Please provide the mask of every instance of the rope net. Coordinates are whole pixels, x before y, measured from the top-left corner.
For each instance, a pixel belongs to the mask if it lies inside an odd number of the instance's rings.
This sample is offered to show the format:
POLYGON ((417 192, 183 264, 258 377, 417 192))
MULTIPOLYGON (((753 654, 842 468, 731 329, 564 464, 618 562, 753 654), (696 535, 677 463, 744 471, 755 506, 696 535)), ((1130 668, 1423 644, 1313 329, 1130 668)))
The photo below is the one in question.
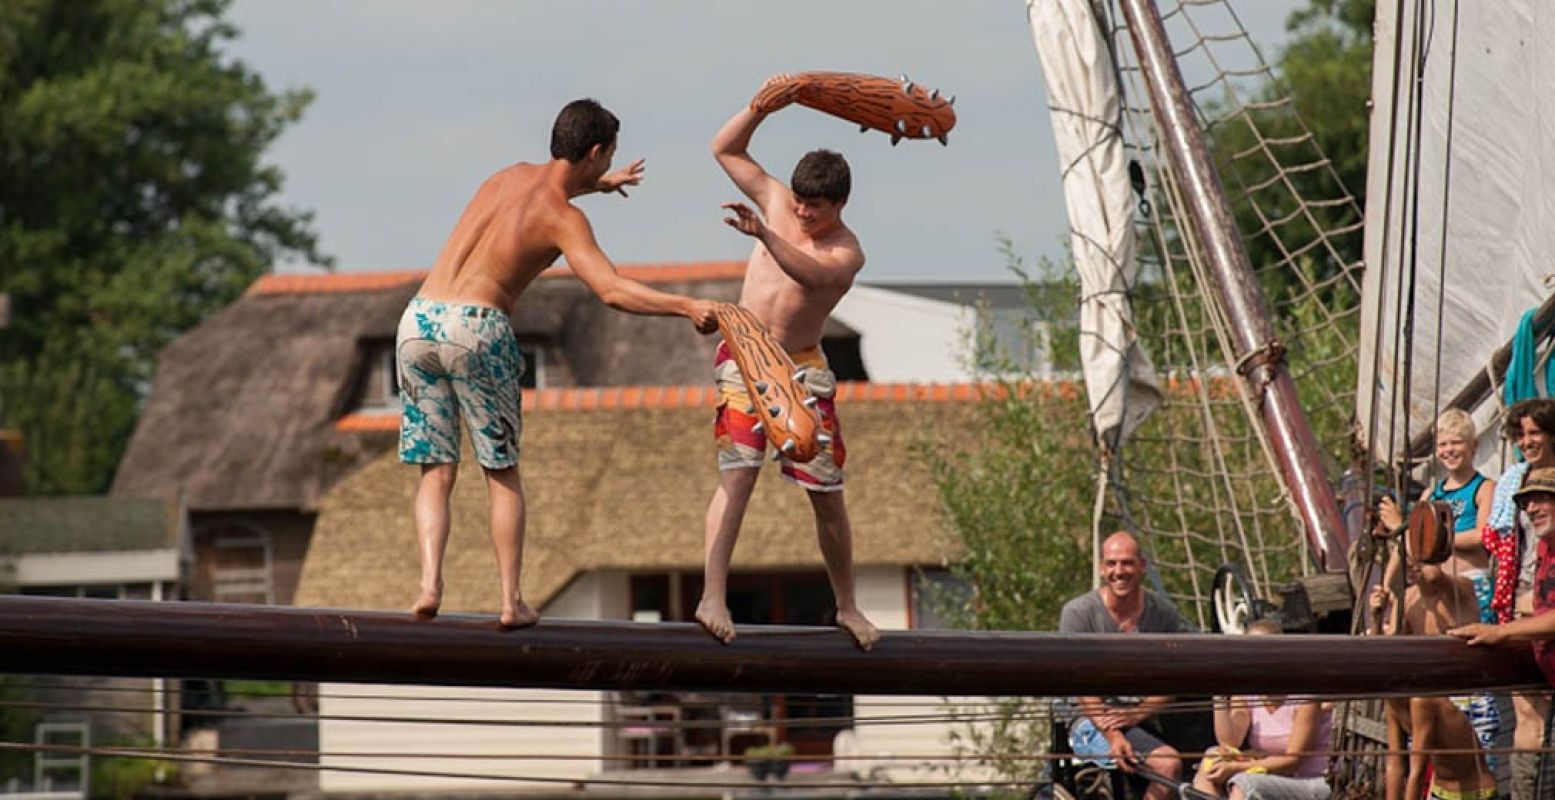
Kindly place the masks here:
MULTIPOLYGON (((1146 177, 1135 215, 1141 270, 1130 295, 1140 338, 1156 364, 1163 392, 1162 404, 1109 465, 1103 523, 1139 532, 1162 584, 1186 616, 1209 630, 1213 574, 1224 564, 1239 564, 1257 597, 1270 597, 1286 582, 1311 570, 1303 528, 1283 488, 1256 408, 1237 372, 1238 358, 1199 243, 1188 221, 1183 187, 1168 163, 1139 64, 1116 2, 1107 0, 1103 12, 1120 80, 1124 148, 1146 177)), ((1222 0, 1180 0, 1158 4, 1173 48, 1286 357, 1314 433, 1331 464, 1349 462, 1361 269, 1362 214, 1232 8, 1222 0)))

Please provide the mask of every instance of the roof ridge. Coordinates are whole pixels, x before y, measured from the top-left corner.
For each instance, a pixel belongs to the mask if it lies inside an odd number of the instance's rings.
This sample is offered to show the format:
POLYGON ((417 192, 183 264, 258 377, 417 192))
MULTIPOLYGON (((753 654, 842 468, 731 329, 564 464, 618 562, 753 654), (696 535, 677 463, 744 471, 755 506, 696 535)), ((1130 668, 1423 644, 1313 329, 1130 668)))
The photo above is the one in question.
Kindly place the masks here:
MULTIPOLYGON (((424 280, 430 271, 423 269, 313 273, 268 273, 255 280, 246 291, 251 295, 300 294, 377 291, 399 287, 424 280)), ((738 279, 744 276, 746 262, 732 260, 625 263, 617 265, 617 271, 623 276, 646 283, 688 282, 738 279)), ((568 266, 558 265, 544 271, 539 278, 562 278, 574 275, 568 266)))

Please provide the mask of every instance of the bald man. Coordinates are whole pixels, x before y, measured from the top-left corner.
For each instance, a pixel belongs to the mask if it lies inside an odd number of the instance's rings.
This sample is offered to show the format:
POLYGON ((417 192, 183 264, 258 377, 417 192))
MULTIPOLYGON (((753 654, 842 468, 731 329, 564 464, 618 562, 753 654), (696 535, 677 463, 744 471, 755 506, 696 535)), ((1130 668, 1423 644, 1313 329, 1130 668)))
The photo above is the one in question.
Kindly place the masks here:
MULTIPOLYGON (((1059 631, 1065 633, 1129 634, 1134 633, 1178 633, 1190 630, 1169 601, 1141 585, 1147 562, 1135 537, 1122 531, 1111 534, 1103 543, 1100 570, 1103 585, 1068 602, 1061 612, 1059 631)), ((1142 725, 1173 699, 1169 696, 1131 697, 1106 697, 1084 696, 1076 699, 1082 716, 1070 726, 1070 747, 1075 754, 1109 767, 1112 760, 1129 773, 1134 762, 1141 759, 1150 769, 1177 780, 1182 766, 1178 751, 1142 725)), ((1167 800, 1172 794, 1171 788, 1153 783, 1144 793, 1145 800, 1167 800)))

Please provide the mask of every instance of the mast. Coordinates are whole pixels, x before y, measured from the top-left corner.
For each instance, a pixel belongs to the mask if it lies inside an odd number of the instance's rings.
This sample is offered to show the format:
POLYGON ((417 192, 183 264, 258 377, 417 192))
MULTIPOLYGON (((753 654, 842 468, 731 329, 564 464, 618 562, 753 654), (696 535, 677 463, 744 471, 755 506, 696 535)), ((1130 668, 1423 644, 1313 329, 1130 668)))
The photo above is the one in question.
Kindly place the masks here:
POLYGON ((1326 476, 1320 450, 1303 411, 1285 359, 1285 348, 1275 337, 1265 301, 1236 226, 1158 12, 1152 0, 1119 0, 1148 90, 1155 117, 1163 133, 1163 149, 1187 199, 1192 232, 1206 254, 1211 280, 1228 320, 1237 369, 1257 404, 1286 488, 1301 517, 1310 546, 1326 571, 1345 571, 1349 543, 1335 494, 1326 476))

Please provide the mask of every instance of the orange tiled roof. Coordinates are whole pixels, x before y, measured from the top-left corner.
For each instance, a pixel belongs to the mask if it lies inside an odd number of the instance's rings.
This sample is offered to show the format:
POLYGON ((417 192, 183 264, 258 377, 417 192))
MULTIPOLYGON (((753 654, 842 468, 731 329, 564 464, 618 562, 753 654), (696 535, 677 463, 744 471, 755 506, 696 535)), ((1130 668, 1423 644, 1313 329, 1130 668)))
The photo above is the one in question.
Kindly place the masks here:
MULTIPOLYGON (((377 291, 420 282, 427 276, 428 270, 396 270, 392 271, 320 273, 273 273, 262 276, 249 287, 248 294, 292 294, 377 291)), ((702 262, 628 264, 618 265, 618 272, 624 276, 646 283, 658 283, 740 279, 744 275, 745 261, 707 261, 702 262)), ((565 266, 555 266, 542 273, 541 278, 571 277, 572 271, 565 266)))
POLYGON ((248 287, 247 294, 292 294, 372 291, 392 288, 422 281, 428 273, 424 270, 400 270, 396 271, 325 273, 274 273, 263 275, 248 287))
MULTIPOLYGON (((692 407, 712 408, 716 403, 716 392, 711 385, 688 385, 684 386, 632 386, 553 388, 523 391, 524 411, 582 411, 598 409, 668 409, 692 407)), ((838 385, 837 400, 845 403, 868 402, 969 402, 1004 392, 1002 385, 991 383, 893 383, 845 382, 838 385)), ((397 411, 386 411, 349 414, 338 419, 334 427, 341 432, 381 432, 398 430, 400 415, 397 411)), ((1066 396, 1078 396, 1079 386, 1071 381, 1043 386, 1043 390, 1066 396)))

